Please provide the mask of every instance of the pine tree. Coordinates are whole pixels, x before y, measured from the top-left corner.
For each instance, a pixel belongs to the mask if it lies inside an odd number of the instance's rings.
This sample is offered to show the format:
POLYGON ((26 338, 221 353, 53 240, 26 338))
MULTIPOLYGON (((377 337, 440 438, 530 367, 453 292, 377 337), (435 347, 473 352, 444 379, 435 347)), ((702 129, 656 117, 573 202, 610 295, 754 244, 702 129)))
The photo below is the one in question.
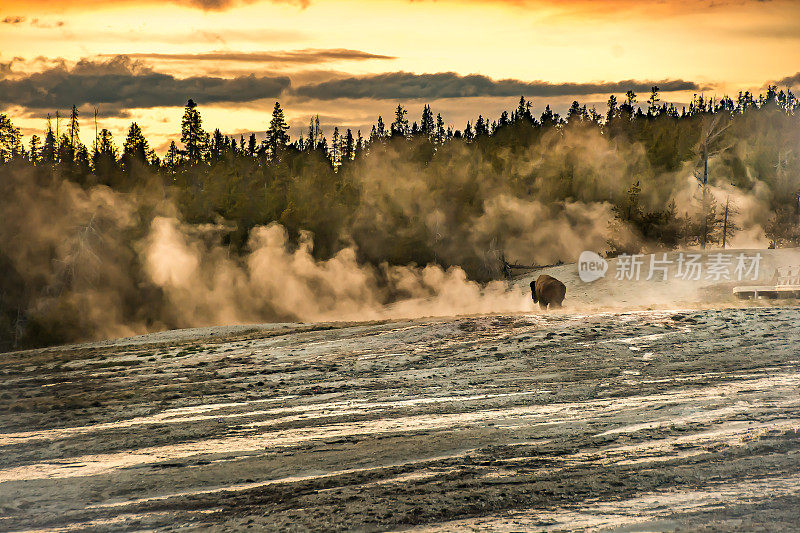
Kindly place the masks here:
POLYGON ((407 137, 409 134, 409 124, 406 118, 407 111, 399 104, 395 112, 395 121, 392 123, 390 128, 392 137, 407 137))
POLYGON ((75 150, 71 143, 68 133, 62 133, 58 143, 57 160, 60 165, 71 167, 75 160, 75 150))
POLYGON ((341 138, 338 127, 335 126, 332 140, 332 144, 330 154, 331 161, 334 167, 334 169, 338 169, 341 163, 341 138))
POLYGON ((377 122, 377 127, 376 132, 379 139, 381 139, 387 136, 387 132, 385 126, 382 116, 379 116, 377 122))
POLYGON ((73 105, 70 117, 69 129, 68 130, 70 144, 75 152, 81 144, 79 136, 79 123, 78 118, 79 114, 77 109, 75 105, 73 105))
POLYGON ((567 113, 567 122, 571 124, 576 123, 581 121, 583 117, 581 107, 578 101, 573 101, 567 113))
POLYGON ((542 114, 540 119, 542 127, 552 126, 557 126, 560 122, 560 118, 558 114, 553 112, 549 105, 546 105, 545 109, 542 114))
POLYGON ((435 126, 433 114, 430 106, 426 104, 423 109, 420 128, 420 132, 424 135, 431 136, 435 133, 435 126))
POLYGON ((85 180, 90 173, 91 165, 90 156, 87 147, 81 143, 74 151, 74 167, 73 171, 76 178, 80 181, 85 180))
POLYGON ((504 110, 501 114, 499 121, 499 126, 502 127, 506 126, 510 124, 510 120, 508 111, 504 110))
POLYGON ((620 106, 620 111, 626 113, 630 118, 634 113, 634 105, 636 102, 636 93, 630 90, 626 92, 626 102, 620 106))
POLYGON ((0 114, 0 164, 9 161, 21 152, 20 130, 12 124, 11 120, 5 114, 0 114))
POLYGON ((343 139, 342 159, 346 161, 350 161, 354 159, 356 149, 355 144, 355 140, 353 135, 351 129, 347 129, 347 131, 343 139))
POLYGON ((468 121, 464 130, 463 134, 463 138, 468 141, 471 141, 474 137, 474 135, 472 127, 470 122, 468 121))
POLYGON ((57 154, 56 137, 52 129, 51 118, 48 113, 47 132, 46 130, 45 140, 42 148, 41 157, 41 162, 48 164, 52 164, 56 162, 57 154))
POLYGON ((165 163, 168 169, 173 170, 176 168, 180 161, 180 153, 174 141, 175 140, 171 141, 167 152, 165 156, 165 163))
POLYGON ((658 102, 660 101, 659 94, 659 87, 654 85, 651 89, 651 94, 647 101, 648 105, 648 116, 658 116, 660 108, 658 102))
POLYGON ((321 129, 318 115, 311 117, 309 124, 307 147, 305 147, 309 150, 321 149, 321 142, 323 135, 322 129, 321 129))
POLYGON ((487 135, 489 134, 488 124, 480 114, 475 126, 475 137, 487 135))
POLYGON ((181 125, 181 141, 184 145, 189 162, 193 164, 199 163, 203 158, 206 152, 208 144, 209 136, 202 126, 202 120, 196 104, 192 99, 189 99, 186 105, 181 125))
POLYGON ((357 133, 355 148, 354 158, 358 158, 361 154, 364 149, 364 141, 360 128, 357 133))
POLYGON ((147 165, 151 160, 153 153, 149 146, 148 142, 145 138, 141 129, 136 122, 133 122, 129 128, 127 134, 126 139, 123 145, 123 164, 126 168, 130 169, 133 162, 143 165, 147 165))
POLYGON ((99 133, 94 148, 92 156, 92 164, 96 174, 103 176, 108 176, 112 171, 116 169, 116 165, 118 157, 118 150, 114 144, 111 132, 104 128, 99 133))
POLYGON ((110 131, 104 128, 99 133, 95 152, 99 154, 109 155, 116 159, 118 155, 118 150, 113 142, 113 137, 110 131))
POLYGON ((615 95, 611 95, 608 100, 607 104, 608 110, 606 114, 606 124, 609 124, 617 117, 618 113, 617 103, 617 99, 615 95))
POLYGON ((286 133, 289 127, 285 119, 284 113, 279 102, 276 101, 272 114, 272 118, 267 133, 267 143, 271 156, 274 156, 289 143, 289 135, 286 133))
POLYGON ((41 140, 39 136, 34 133, 31 138, 30 143, 29 159, 32 164, 36 165, 40 163, 41 151, 41 140))
POLYGON ((519 102, 518 107, 516 111, 516 120, 520 121, 526 117, 526 113, 529 107, 526 103, 524 96, 521 96, 519 102))
POLYGON ((445 127, 444 121, 441 114, 437 114, 436 123, 436 142, 441 145, 445 141, 447 134, 445 127))

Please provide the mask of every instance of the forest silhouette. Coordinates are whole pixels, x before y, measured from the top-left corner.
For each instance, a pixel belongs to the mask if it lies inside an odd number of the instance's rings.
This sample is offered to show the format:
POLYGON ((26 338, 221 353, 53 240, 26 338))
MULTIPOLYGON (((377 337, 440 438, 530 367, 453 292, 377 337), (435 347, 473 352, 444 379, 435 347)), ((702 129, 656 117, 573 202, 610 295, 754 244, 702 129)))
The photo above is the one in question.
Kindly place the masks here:
MULTIPOLYGON (((469 279, 482 282, 504 278, 515 265, 538 265, 574 261, 584 248, 610 255, 696 246, 798 246, 800 239, 800 101, 791 93, 770 85, 762 96, 743 91, 735 98, 710 99, 697 94, 687 107, 662 102, 656 86, 643 102, 630 90, 620 103, 614 95, 601 110, 574 102, 563 118, 549 107, 534 117, 531 101, 520 98, 518 107, 491 119, 481 116, 456 130, 427 104, 417 121, 399 104, 388 126, 381 116, 369 132, 335 128, 324 133, 316 116, 300 138, 290 139, 285 113, 276 101, 264 140, 206 131, 198 105, 190 99, 184 109, 179 142, 172 141, 163 157, 156 155, 138 124, 132 123, 120 148, 107 129, 98 130, 91 148, 81 144, 79 132, 88 122, 74 107, 68 117, 51 116, 42 137, 34 135, 25 143, 9 117, 0 114, 0 203, 5 220, 0 232, 0 350, 219 322, 222 315, 196 313, 187 318, 174 294, 182 274, 216 279, 208 287, 219 287, 220 265, 244 269, 248 284, 255 278, 253 257, 265 249, 286 251, 286 271, 269 271, 277 279, 298 267, 297 254, 329 271, 338 264, 370 269, 357 286, 379 305, 400 301, 412 291, 398 280, 396 267, 439 266, 442 272, 463 271, 469 279), (170 254, 173 237, 188 251, 165 268, 153 258, 170 254)), ((330 313, 292 311, 267 298, 266 303, 232 315, 235 321, 337 317, 335 303, 325 308, 330 313)), ((315 273, 295 278, 311 296, 359 300, 359 294, 341 294, 315 273)))

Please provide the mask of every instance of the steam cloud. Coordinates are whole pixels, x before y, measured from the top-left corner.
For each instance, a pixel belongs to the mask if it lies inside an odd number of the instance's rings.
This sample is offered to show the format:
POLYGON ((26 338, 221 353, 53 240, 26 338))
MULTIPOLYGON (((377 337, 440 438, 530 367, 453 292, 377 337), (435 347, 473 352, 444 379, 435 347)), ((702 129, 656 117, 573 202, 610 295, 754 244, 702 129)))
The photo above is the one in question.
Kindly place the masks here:
MULTIPOLYGON (((323 254, 314 254, 314 235, 304 230, 295 238, 278 222, 251 229, 244 252, 238 255, 222 243, 227 224, 203 225, 185 223, 158 179, 135 193, 122 193, 100 185, 88 188, 26 168, 6 168, 0 186, 0 202, 6 221, 0 228, 0 264, 7 275, 0 283, 0 294, 23 305, 18 311, 31 317, 26 327, 36 329, 40 342, 104 338, 181 327, 291 320, 312 321, 361 320, 500 312, 529 312, 533 308, 528 292, 498 280, 481 285, 467 277, 497 278, 498 255, 502 250, 510 262, 545 264, 574 261, 582 250, 607 251, 610 238, 648 248, 633 230, 616 222, 611 204, 624 197, 633 177, 651 171, 639 146, 615 147, 596 131, 567 128, 558 142, 547 136, 507 160, 510 176, 490 171, 493 161, 459 143, 448 143, 440 149, 453 151, 423 172, 419 162, 408 161, 389 144, 374 144, 370 156, 355 161, 352 173, 360 193, 359 205, 338 241, 346 244, 323 254)), ((746 191, 721 184, 712 171, 712 192, 721 204, 729 196, 739 209, 740 244, 764 244, 763 226, 769 216, 767 185, 754 180, 746 191)), ((652 186, 641 191, 644 205, 664 206, 673 197, 682 211, 697 207, 697 185, 689 166, 645 181, 652 186)))

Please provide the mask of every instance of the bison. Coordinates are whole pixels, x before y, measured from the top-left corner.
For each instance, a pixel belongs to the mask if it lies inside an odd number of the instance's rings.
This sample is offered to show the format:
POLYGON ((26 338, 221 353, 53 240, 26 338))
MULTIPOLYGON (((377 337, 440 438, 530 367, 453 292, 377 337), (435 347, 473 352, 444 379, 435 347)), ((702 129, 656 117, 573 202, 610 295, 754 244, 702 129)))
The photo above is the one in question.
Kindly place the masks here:
POLYGON ((566 292, 566 286, 559 280, 543 273, 535 281, 531 281, 530 285, 533 302, 538 303, 541 309, 545 310, 550 306, 554 308, 561 308, 566 292))

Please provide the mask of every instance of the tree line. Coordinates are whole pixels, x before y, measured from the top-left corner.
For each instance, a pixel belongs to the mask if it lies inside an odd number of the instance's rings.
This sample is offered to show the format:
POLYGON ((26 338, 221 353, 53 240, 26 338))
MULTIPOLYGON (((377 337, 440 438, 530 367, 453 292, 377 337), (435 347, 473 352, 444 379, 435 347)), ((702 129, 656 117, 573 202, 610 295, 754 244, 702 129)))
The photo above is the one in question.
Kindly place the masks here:
MULTIPOLYGON (((682 109, 661 100, 657 86, 641 106, 634 91, 628 91, 622 103, 612 94, 603 113, 574 101, 564 118, 547 106, 539 117, 534 117, 531 101, 521 96, 518 106, 491 121, 481 115, 458 130, 446 125, 442 116, 425 104, 420 119, 410 123, 406 109, 398 104, 388 128, 380 115, 366 137, 359 131, 333 129, 329 140, 316 116, 311 117, 307 131, 292 141, 283 109, 276 101, 264 140, 259 143, 254 133, 247 138, 224 135, 219 129, 207 133, 196 103, 189 99, 182 118, 179 145, 173 139, 162 161, 150 146, 137 122, 130 125, 120 151, 108 129, 97 130, 91 150, 81 143, 78 110, 73 106, 65 131, 60 132, 58 115, 54 132, 49 115, 44 140, 33 134, 26 146, 8 117, 0 114, 0 160, 3 164, 24 163, 54 172, 84 186, 104 185, 125 191, 150 182, 154 175, 177 192, 184 213, 194 222, 220 215, 240 223, 240 239, 255 224, 278 219, 300 230, 303 222, 289 196, 292 184, 311 171, 333 197, 331 208, 347 209, 357 196, 347 175, 358 162, 388 147, 405 152, 404 157, 428 166, 429 159, 447 157, 444 146, 451 142, 491 157, 507 149, 512 155, 550 135, 565 142, 571 131, 594 130, 617 146, 641 145, 646 153, 650 175, 677 171, 685 162, 702 157, 703 120, 715 116, 728 131, 715 143, 721 148, 714 153, 725 167, 729 184, 747 190, 746 175, 749 164, 764 181, 781 181, 781 175, 796 174, 797 157, 787 137, 744 162, 736 146, 749 139, 759 145, 748 125, 754 125, 757 132, 773 126, 775 134, 796 125, 800 104, 794 94, 769 85, 765 95, 740 92, 736 98, 710 99, 698 94, 682 109), (261 205, 240 206, 238 212, 219 197, 219 190, 231 184, 234 173, 244 182, 264 184, 261 205)), ((646 240, 668 246, 729 240, 737 224, 724 224, 730 213, 712 197, 697 220, 678 220, 681 206, 674 205, 674 198, 663 198, 662 206, 643 206, 639 195, 649 176, 630 176, 625 193, 609 196, 620 221, 633 226, 646 240)), ((791 222, 797 203, 797 190, 779 190, 769 200, 774 216, 767 230, 773 245, 797 244, 798 235, 791 222)), ((569 200, 571 191, 565 190, 563 196, 552 200, 569 200)), ((768 146, 768 136, 760 141, 768 146)))
MULTIPOLYGON (((183 112, 180 135, 159 158, 136 122, 130 125, 120 148, 108 129, 96 130, 91 148, 80 143, 81 118, 75 107, 65 119, 48 120, 43 136, 32 135, 26 144, 9 117, 0 114, 0 206, 6 211, 24 201, 68 205, 58 199, 71 187, 93 193, 109 191, 121 198, 137 198, 136 222, 116 237, 125 241, 131 278, 141 275, 133 258, 154 214, 166 199, 184 223, 214 230, 214 235, 232 256, 247 254, 250 230, 278 221, 297 244, 311 231, 315 258, 324 259, 353 246, 360 262, 375 264, 461 266, 472 279, 487 280, 503 276, 506 263, 539 264, 574 260, 580 246, 601 247, 607 255, 686 246, 728 247, 738 233, 760 233, 773 246, 800 246, 800 103, 792 93, 769 86, 765 94, 740 93, 735 99, 695 96, 686 107, 663 102, 656 86, 642 103, 632 90, 620 100, 611 95, 603 111, 574 102, 563 117, 548 106, 536 117, 531 100, 521 96, 517 106, 491 119, 481 115, 456 130, 427 104, 416 121, 398 104, 388 125, 381 116, 367 133, 336 127, 326 132, 315 115, 301 135, 291 139, 283 108, 276 102, 262 142, 254 134, 233 136, 207 130, 196 102, 189 100, 183 112)), ((44 294, 56 294, 76 279, 56 250, 42 246, 31 259, 47 276, 20 264, 15 246, 43 230, 21 221, 0 231, 0 265, 9 274, 0 286, 0 329, 11 331, 22 315, 35 322, 34 304, 44 294), (52 289, 55 277, 62 288, 52 289)), ((83 235, 102 234, 101 223, 89 214, 73 230, 83 235)), ((70 257, 102 256, 97 247, 79 245, 70 257)), ((31 338, 44 338, 51 327, 41 324, 31 338)), ((139 304, 130 304, 131 314, 147 314, 139 304)), ((58 334, 53 342, 72 337, 58 334)))

